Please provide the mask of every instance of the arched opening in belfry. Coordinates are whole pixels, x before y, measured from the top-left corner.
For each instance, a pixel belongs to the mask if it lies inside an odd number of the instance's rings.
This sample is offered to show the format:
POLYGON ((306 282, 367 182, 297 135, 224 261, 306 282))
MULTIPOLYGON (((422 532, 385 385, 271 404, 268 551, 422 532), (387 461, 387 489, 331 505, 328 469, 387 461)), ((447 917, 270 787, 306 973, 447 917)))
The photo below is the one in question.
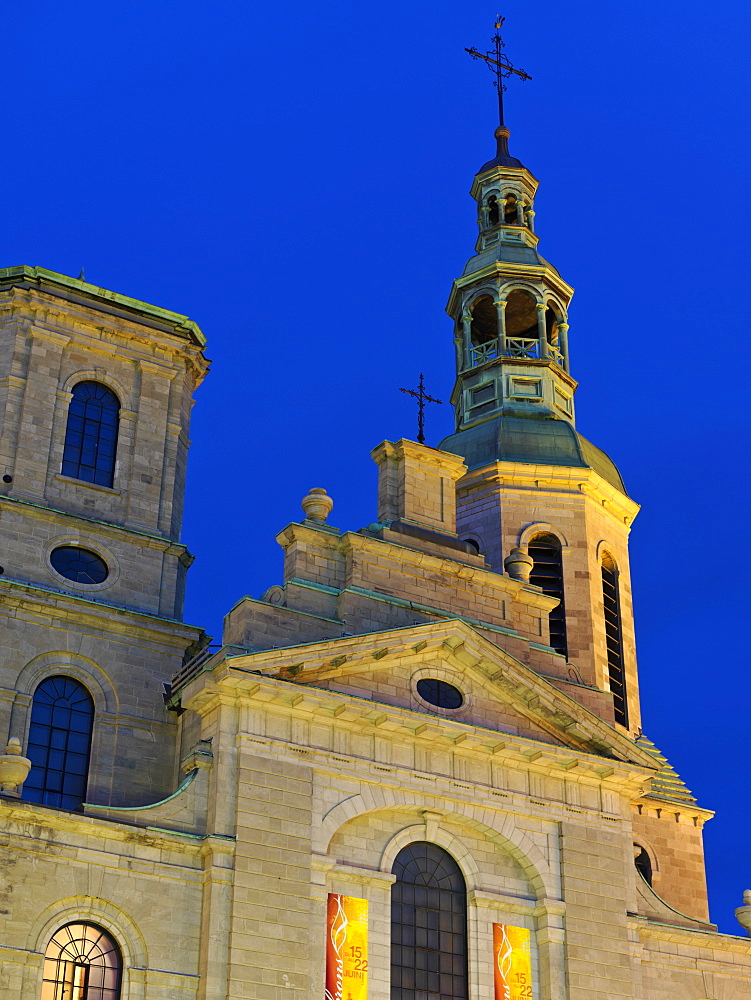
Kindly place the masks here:
POLYGON ((552 306, 548 305, 546 309, 545 316, 546 337, 549 344, 555 347, 559 347, 560 333, 559 329, 560 317, 552 306))
POLYGON ((519 225, 519 205, 516 196, 510 193, 505 196, 503 208, 504 216, 504 223, 508 225, 519 225))
POLYGON ((531 539, 528 546, 528 553, 532 558, 534 563, 530 576, 530 583, 541 588, 544 594, 559 599, 559 604, 549 612, 550 645, 555 651, 564 656, 568 656, 567 647, 566 614, 565 610, 562 553, 560 540, 551 533, 540 533, 531 539))
POLYGON ((536 302, 533 296, 528 292, 518 289, 513 291, 508 295, 505 316, 506 337, 511 338, 538 338, 538 324, 536 302))
POLYGON ((498 225, 500 218, 500 209, 496 195, 492 195, 487 199, 488 221, 488 226, 491 227, 498 225))
POLYGON ((652 863, 648 853, 641 845, 634 843, 634 862, 637 870, 648 884, 652 887, 653 875, 652 863))
POLYGON ((485 295, 478 298, 472 305, 470 311, 472 316, 471 329, 472 346, 479 346, 497 340, 498 334, 498 323, 497 308, 493 298, 489 295, 485 295))

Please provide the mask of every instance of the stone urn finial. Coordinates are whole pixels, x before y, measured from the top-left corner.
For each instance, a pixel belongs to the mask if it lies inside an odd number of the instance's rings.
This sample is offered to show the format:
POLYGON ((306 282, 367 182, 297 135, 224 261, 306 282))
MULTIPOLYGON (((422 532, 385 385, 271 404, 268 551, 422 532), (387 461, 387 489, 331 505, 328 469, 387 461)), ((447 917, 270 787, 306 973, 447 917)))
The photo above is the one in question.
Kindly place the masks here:
POLYGON ((504 567, 509 576, 524 583, 529 583, 531 571, 535 561, 522 549, 517 547, 512 549, 509 555, 504 559, 504 567))
POLYGON ((743 894, 743 906, 735 909, 735 915, 737 920, 746 931, 749 937, 751 937, 751 890, 745 890, 743 894))
POLYGON ((31 760, 23 756, 21 744, 17 738, 13 737, 8 741, 5 754, 0 756, 0 792, 6 795, 21 797, 17 789, 25 781, 32 766, 31 760))
POLYGON ((324 524, 334 505, 332 498, 328 496, 325 489, 321 488, 312 488, 309 492, 303 499, 301 505, 307 519, 319 523, 324 524))

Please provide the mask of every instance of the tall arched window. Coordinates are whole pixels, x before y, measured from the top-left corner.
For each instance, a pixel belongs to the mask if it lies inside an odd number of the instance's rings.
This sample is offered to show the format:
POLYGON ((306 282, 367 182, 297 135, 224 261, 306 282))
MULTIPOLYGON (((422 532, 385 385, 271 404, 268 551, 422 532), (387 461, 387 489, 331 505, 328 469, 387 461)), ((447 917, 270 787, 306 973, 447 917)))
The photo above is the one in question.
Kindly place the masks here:
POLYGON ((397 881, 392 886, 391 948, 391 1000, 426 1000, 434 997, 443 1000, 466 1000, 468 993, 466 889, 461 871, 452 857, 437 845, 427 842, 414 842, 400 851, 392 868, 397 881))
POLYGON ((549 613, 550 646, 564 656, 568 656, 561 544, 557 537, 550 533, 543 533, 535 536, 529 543, 528 553, 534 562, 530 577, 530 583, 541 588, 545 594, 559 599, 559 605, 549 613))
POLYGON ((67 809, 76 809, 84 802, 86 792, 94 711, 92 698, 84 686, 68 676, 53 676, 39 683, 33 698, 27 753, 32 762, 32 768, 23 787, 23 796, 28 800, 67 809))
POLYGON ((117 944, 102 928, 90 923, 70 923, 58 930, 49 943, 45 955, 41 1000, 119 1000, 122 974, 122 958, 117 944))
POLYGON ((61 473, 73 478, 108 487, 113 486, 119 418, 120 403, 116 396, 105 386, 94 381, 82 381, 74 387, 68 415, 61 473))
POLYGON ((607 655, 610 689, 613 696, 615 720, 624 726, 628 727, 628 713, 625 672, 623 661, 621 620, 617 568, 612 558, 605 552, 601 562, 604 612, 607 655))

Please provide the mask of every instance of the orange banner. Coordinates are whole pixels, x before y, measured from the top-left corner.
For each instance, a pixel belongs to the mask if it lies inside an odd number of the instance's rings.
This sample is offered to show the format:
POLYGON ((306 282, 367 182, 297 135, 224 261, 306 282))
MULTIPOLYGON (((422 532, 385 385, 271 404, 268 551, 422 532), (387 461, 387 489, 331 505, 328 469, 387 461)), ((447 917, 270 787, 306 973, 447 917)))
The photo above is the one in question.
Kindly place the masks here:
POLYGON ((531 955, 531 933, 528 929, 502 924, 493 923, 494 974, 495 986, 495 1000, 526 1000, 533 997, 533 985, 531 955))
POLYGON ((325 1000, 367 1000, 368 940, 368 902, 364 899, 329 893, 327 910, 326 977, 325 1000))

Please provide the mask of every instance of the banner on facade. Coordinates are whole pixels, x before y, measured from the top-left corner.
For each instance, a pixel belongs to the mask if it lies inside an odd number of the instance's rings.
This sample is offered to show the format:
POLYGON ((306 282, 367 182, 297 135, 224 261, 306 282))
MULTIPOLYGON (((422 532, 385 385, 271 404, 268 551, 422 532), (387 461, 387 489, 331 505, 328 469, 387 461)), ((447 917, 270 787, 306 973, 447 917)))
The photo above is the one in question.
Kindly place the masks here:
POLYGON ((367 1000, 368 942, 368 900, 329 893, 327 909, 326 964, 326 977, 325 1000, 367 1000))
POLYGON ((509 925, 493 923, 494 978, 495 982, 495 1000, 526 1000, 533 997, 533 987, 531 953, 531 933, 528 929, 509 925))

